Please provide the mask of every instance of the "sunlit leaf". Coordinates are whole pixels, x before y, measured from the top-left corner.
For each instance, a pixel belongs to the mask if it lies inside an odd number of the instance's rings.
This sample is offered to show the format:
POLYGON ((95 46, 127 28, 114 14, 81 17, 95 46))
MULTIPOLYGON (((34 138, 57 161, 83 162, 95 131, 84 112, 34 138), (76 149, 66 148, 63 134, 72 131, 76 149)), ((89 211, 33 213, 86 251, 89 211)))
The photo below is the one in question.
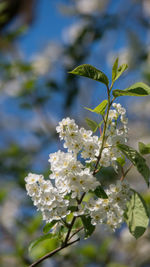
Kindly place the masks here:
POLYGON ((136 83, 131 86, 130 87, 123 90, 118 90, 120 89, 114 90, 113 91, 113 96, 117 97, 122 96, 145 96, 150 95, 150 87, 144 83, 142 82, 138 82, 140 83, 136 83))
POLYGON ((96 132, 97 129, 99 125, 98 125, 96 121, 95 123, 95 121, 88 118, 85 119, 85 120, 87 124, 91 129, 93 132, 96 132))
POLYGON ((125 219, 131 233, 136 239, 143 235, 143 234, 148 226, 149 222, 149 218, 147 208, 145 203, 143 199, 140 195, 140 194, 133 190, 132 191, 133 193, 130 200, 127 204, 127 208, 125 214, 125 219))
POLYGON ((118 59, 117 57, 113 65, 112 70, 112 81, 115 81, 116 75, 117 77, 118 63, 118 59))
POLYGON ((82 76, 98 81, 104 83, 106 85, 110 84, 109 83, 107 76, 101 71, 97 69, 91 65, 87 64, 82 64, 84 65, 81 65, 75 68, 73 71, 69 72, 69 73, 82 76))
POLYGON ((43 229, 43 233, 46 234, 47 234, 58 221, 57 220, 53 220, 52 222, 46 224, 43 229))
POLYGON ((116 80, 119 78, 128 67, 128 65, 127 64, 123 64, 120 66, 119 67, 117 71, 117 73, 115 79, 116 80))
POLYGON ((44 235, 38 238, 31 242, 28 249, 29 249, 29 252, 37 245, 43 241, 47 239, 50 239, 54 237, 54 235, 49 233, 49 234, 44 235))
POLYGON ((97 106, 93 109, 85 107, 85 109, 89 110, 89 111, 102 115, 106 114, 105 113, 105 112, 108 102, 108 100, 105 100, 103 101, 97 106))
POLYGON ((117 163, 118 161, 119 165, 123 167, 125 165, 126 161, 125 160, 125 156, 123 154, 122 156, 117 158, 117 163))
POLYGON ((150 154, 150 143, 146 145, 144 143, 140 142, 138 144, 139 148, 139 152, 143 155, 150 154))

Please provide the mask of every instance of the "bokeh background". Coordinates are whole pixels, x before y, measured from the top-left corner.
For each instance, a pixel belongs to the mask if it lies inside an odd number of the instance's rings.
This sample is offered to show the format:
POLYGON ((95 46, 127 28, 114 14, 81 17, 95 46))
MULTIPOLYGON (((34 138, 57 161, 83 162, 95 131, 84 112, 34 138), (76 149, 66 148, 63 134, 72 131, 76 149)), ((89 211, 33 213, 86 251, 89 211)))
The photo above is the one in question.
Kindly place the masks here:
MULTIPOLYGON (((144 81, 150 85, 150 0, 144 0, 13 0, 0 0, 0 7, 0 267, 28 266, 34 260, 57 247, 57 240, 45 241, 36 247, 29 254, 28 249, 29 243, 42 234, 43 223, 40 215, 33 206, 25 190, 24 178, 29 172, 42 173, 48 178, 49 173, 48 154, 63 148, 59 141, 54 128, 62 118, 68 116, 74 118, 79 125, 86 126, 84 118, 91 115, 85 110, 84 106, 94 107, 107 97, 104 86, 93 81, 68 74, 69 71, 80 64, 87 63, 92 64, 106 73, 111 80, 111 68, 114 60, 118 55, 120 64, 127 62, 129 69, 116 84, 116 89, 123 89, 138 81, 144 81)), ((40 265, 44 267, 128 267, 150 267, 150 228, 137 242, 130 234, 124 224, 118 232, 113 234, 104 230, 103 227, 98 228, 93 237, 63 251, 52 259, 47 260, 40 265)), ((118 100, 126 107, 129 120, 129 127, 130 145, 137 149, 139 141, 150 144, 150 98, 122 97, 118 100)), ((144 181, 133 168, 128 178, 133 188, 142 193, 150 211, 150 191, 146 189, 144 181)), ((107 168, 103 173, 101 179, 103 183, 113 182, 117 177, 112 168, 107 168)))

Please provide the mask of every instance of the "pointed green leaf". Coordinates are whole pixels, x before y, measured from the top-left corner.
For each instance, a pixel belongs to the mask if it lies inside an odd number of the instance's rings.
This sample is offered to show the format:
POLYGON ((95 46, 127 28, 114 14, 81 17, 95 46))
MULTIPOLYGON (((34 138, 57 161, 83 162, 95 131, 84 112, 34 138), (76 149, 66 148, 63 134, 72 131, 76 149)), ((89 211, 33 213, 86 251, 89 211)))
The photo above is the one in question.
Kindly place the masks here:
POLYGON ((85 120, 87 124, 91 129, 93 132, 96 132, 97 129, 99 125, 98 125, 96 121, 95 123, 95 121, 88 118, 85 119, 85 120))
POLYGON ((85 237, 85 239, 91 236, 95 229, 95 226, 91 224, 91 217, 89 216, 87 217, 83 215, 82 217, 81 215, 81 219, 84 227, 85 237))
POLYGON ((128 65, 127 64, 123 64, 118 68, 117 73, 115 80, 117 80, 123 73, 128 67, 128 65))
POLYGON ((41 242, 47 239, 50 239, 54 237, 54 235, 49 233, 49 234, 44 235, 31 242, 28 249, 29 249, 29 252, 37 245, 41 242))
POLYGON ((148 185, 149 185, 149 181, 150 173, 149 167, 147 166, 146 161, 136 150, 126 145, 122 144, 119 144, 117 145, 118 147, 127 158, 132 162, 135 167, 136 165, 136 167, 139 172, 144 178, 147 184, 148 185))
POLYGON ((112 81, 115 81, 116 75, 117 77, 118 63, 118 59, 117 57, 113 65, 112 70, 112 81))
POLYGON ((95 195, 99 198, 107 199, 108 197, 104 190, 101 186, 98 186, 94 191, 95 195))
POLYGON ((125 96, 123 95, 128 96, 136 96, 140 97, 141 96, 145 96, 150 95, 150 87, 144 83, 142 82, 138 82, 140 83, 136 83, 131 86, 130 87, 123 90, 118 90, 120 89, 114 90, 113 91, 113 95, 114 97, 125 96))
POLYGON ((140 142, 138 144, 139 148, 139 152, 143 155, 150 154, 150 143, 146 145, 144 143, 140 142))
POLYGON ((149 222, 149 218, 147 208, 145 202, 141 196, 140 195, 140 194, 133 190, 132 189, 133 193, 130 200, 127 204, 127 208, 125 214, 124 214, 126 222, 128 226, 131 233, 136 239, 143 235, 143 234, 148 226, 149 222))
POLYGON ((112 72, 112 82, 114 83, 123 73, 128 67, 127 64, 122 64, 118 69, 118 59, 117 57, 113 65, 112 72))
POLYGON ((104 83, 106 85, 110 84, 109 83, 107 76, 101 71, 97 69, 91 65, 87 64, 82 64, 84 65, 81 65, 75 68, 73 71, 69 72, 69 73, 82 76, 98 81, 104 83))
POLYGON ((105 112, 108 102, 108 100, 105 100, 103 101, 97 106, 93 109, 85 107, 85 109, 89 110, 89 111, 102 115, 106 114, 105 113, 105 112))
POLYGON ((46 224, 43 229, 43 233, 46 234, 50 231, 53 226, 58 222, 57 220, 53 220, 52 222, 46 224))

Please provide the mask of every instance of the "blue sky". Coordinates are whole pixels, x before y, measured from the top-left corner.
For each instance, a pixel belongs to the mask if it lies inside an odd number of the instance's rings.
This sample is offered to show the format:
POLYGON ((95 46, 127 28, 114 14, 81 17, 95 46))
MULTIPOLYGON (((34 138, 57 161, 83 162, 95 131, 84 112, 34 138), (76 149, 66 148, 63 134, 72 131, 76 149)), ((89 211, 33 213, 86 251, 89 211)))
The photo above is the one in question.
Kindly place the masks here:
POLYGON ((35 53, 41 50, 49 40, 54 40, 61 41, 62 39, 62 29, 66 26, 70 24, 71 24, 74 19, 74 18, 61 15, 57 7, 58 7, 58 1, 46 0, 39 0, 38 2, 37 9, 35 12, 35 19, 33 23, 25 35, 22 36, 19 41, 21 48, 25 54, 25 55, 30 56, 35 53))
MULTIPOLYGON (((60 0, 38 0, 38 4, 35 13, 35 18, 33 23, 25 35, 22 36, 19 40, 19 44, 25 56, 28 60, 36 53, 41 51, 49 41, 55 40, 58 42, 62 42, 62 32, 64 28, 70 25, 77 20, 77 16, 63 16, 58 9, 58 4, 64 2, 60 0)), ((126 84, 130 85, 130 80, 134 80, 132 74, 127 73, 124 78, 121 79, 118 84, 119 88, 122 89, 126 86, 126 84)), ((123 32, 119 32, 119 38, 117 44, 116 50, 118 50, 121 46, 126 44, 126 37, 123 32)), ((97 63, 100 64, 100 68, 104 71, 111 77, 111 71, 106 64, 102 62, 97 63)), ((93 99, 94 103, 98 97, 105 97, 103 92, 98 90, 96 94, 94 92, 93 99)), ((113 14, 116 10, 117 6, 121 1, 117 1, 117 2, 110 11, 113 14)), ((126 98, 119 100, 123 103, 126 99, 126 98)), ((137 76, 134 76, 135 81, 137 76)), ((96 84, 93 85, 96 86, 96 84)))

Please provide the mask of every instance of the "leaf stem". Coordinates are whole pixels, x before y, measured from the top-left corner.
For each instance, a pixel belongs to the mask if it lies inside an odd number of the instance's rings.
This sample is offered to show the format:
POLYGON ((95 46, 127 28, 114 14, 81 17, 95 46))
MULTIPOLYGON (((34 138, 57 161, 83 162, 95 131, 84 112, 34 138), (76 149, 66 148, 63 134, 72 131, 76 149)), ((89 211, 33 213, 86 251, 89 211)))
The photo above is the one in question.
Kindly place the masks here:
POLYGON ((105 120, 104 121, 104 125, 102 137, 102 142, 100 150, 99 155, 97 158, 97 163, 96 161, 95 167, 93 173, 94 176, 98 171, 97 170, 98 165, 102 155, 102 152, 104 148, 105 139, 105 135, 107 127, 108 118, 109 112, 112 102, 111 100, 110 102, 110 90, 108 86, 107 87, 108 103, 107 111, 105 120))

